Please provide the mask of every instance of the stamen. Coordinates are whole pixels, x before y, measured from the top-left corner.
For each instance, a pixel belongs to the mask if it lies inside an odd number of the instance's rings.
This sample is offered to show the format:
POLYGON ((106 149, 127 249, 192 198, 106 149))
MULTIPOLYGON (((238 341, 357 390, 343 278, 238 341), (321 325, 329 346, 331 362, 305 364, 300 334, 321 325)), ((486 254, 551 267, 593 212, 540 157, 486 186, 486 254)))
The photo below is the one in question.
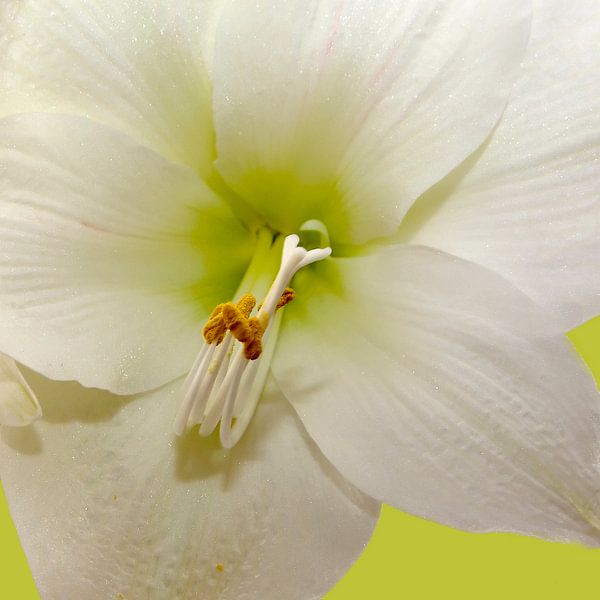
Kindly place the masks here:
MULTIPOLYGON (((212 312, 203 330, 205 342, 184 384, 184 394, 174 424, 174 432, 179 436, 195 424, 200 424, 199 434, 204 436, 210 435, 220 421, 220 441, 224 447, 231 448, 238 442, 251 420, 266 380, 276 341, 281 315, 275 313, 294 299, 295 293, 287 285, 299 269, 329 256, 332 250, 328 247, 309 250, 298 246, 299 238, 296 234, 285 237, 279 270, 256 315, 250 316, 257 302, 251 293, 244 294, 237 303, 229 302, 218 305, 212 312)), ((245 281, 251 279, 247 273, 245 281)))

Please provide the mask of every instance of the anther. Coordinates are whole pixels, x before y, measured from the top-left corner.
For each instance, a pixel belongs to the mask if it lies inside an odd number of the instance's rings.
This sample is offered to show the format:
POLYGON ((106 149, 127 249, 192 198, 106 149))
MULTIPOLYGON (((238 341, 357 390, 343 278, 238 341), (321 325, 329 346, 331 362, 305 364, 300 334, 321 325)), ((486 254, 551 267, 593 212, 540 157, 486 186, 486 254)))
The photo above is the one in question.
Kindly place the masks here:
POLYGON ((222 314, 223 304, 220 304, 215 307, 203 329, 203 337, 208 344, 220 344, 223 340, 227 329, 222 314))
POLYGON ((262 352, 262 339, 264 331, 258 318, 253 316, 248 322, 248 327, 250 331, 250 335, 246 341, 244 341, 244 355, 249 360, 254 360, 258 359, 262 352))
POLYGON ((286 287, 281 296, 276 306, 276 310, 282 308, 289 303, 295 298, 295 292, 292 288, 286 287))
POLYGON ((262 344, 261 342, 264 329, 261 325, 259 320, 255 317, 248 319, 237 306, 232 303, 226 303, 222 309, 222 314, 225 325, 235 339, 244 345, 244 354, 248 360, 256 360, 262 352, 262 344))
MULTIPOLYGON (((286 287, 281 296, 275 308, 275 310, 282 308, 289 303, 295 298, 295 292, 292 288, 286 287)), ((258 305, 258 311, 260 311, 263 305, 262 303, 258 305)))
POLYGON ((232 334, 237 341, 244 343, 250 339, 252 335, 252 332, 248 324, 248 318, 243 315, 234 303, 228 303, 223 305, 222 314, 225 326, 232 334))
POLYGON ((232 310, 243 319, 247 319, 256 304, 256 298, 251 294, 244 294, 237 304, 229 303, 216 305, 203 329, 203 335, 206 343, 219 345, 223 340, 228 329, 231 329, 227 322, 225 315, 225 310, 229 316, 232 310))
POLYGON ((252 294, 248 293, 243 295, 241 299, 237 302, 237 307, 241 314, 246 318, 248 318, 256 304, 256 299, 252 294))

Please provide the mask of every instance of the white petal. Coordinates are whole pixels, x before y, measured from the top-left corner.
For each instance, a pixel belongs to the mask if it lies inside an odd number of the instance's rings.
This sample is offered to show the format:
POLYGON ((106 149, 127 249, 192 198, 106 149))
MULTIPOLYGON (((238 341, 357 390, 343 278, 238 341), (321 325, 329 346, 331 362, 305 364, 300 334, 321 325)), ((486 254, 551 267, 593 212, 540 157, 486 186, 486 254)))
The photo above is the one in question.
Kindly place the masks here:
POLYGON ((378 505, 342 480, 308 438, 283 397, 271 387, 245 436, 234 450, 224 451, 213 438, 206 440, 193 433, 181 440, 172 439, 171 424, 175 413, 177 384, 138 398, 122 399, 70 385, 30 380, 44 400, 46 416, 29 435, 3 431, 0 452, 2 481, 17 529, 42 598, 91 600, 120 598, 230 600, 320 599, 364 548, 377 519, 378 505))
POLYGON ((210 104, 210 85, 205 64, 211 53, 213 23, 222 2, 215 0, 181 0, 174 4, 165 0, 128 0, 126 7, 121 0, 105 0, 99 3, 76 0, 22 0, 18 2, 4 2, 0 10, 0 80, 2 84, 1 115, 17 112, 49 111, 82 115, 117 127, 171 159, 181 161, 204 172, 209 171, 213 153, 214 138, 210 104))
POLYGON ((47 114, 10 116, 0 121, 0 322, 0 350, 54 379, 75 379, 88 386, 105 388, 125 394, 158 386, 188 371, 201 341, 201 322, 216 303, 230 297, 239 283, 251 251, 251 240, 227 209, 189 168, 170 163, 123 135, 91 121, 75 117, 47 114))
POLYGON ((417 203, 402 233, 403 239, 436 247, 490 267, 511 280, 538 302, 561 313, 565 318, 565 328, 573 327, 600 313, 600 148, 600 96, 598 89, 600 66, 600 45, 598 39, 600 12, 596 0, 569 3, 553 0, 536 4, 532 42, 524 71, 502 120, 485 149, 417 203))
POLYGON ((224 12, 217 31, 214 70, 214 96, 218 154, 217 167, 228 183, 281 231, 295 230, 308 218, 322 219, 335 241, 357 243, 392 232, 415 198, 459 164, 484 141, 502 112, 528 37, 528 2, 484 0, 413 0, 404 2, 272 0, 251 3, 240 0, 224 12))
POLYGON ((30 424, 41 416, 41 409, 35 395, 25 380, 13 359, 0 353, 0 425, 19 427, 25 426, 30 424))
POLYGON ((274 375, 317 444, 342 474, 366 493, 406 511, 463 529, 513 531, 559 540, 575 540, 600 546, 600 472, 598 468, 599 399, 591 378, 564 337, 554 335, 542 311, 512 285, 484 268, 430 249, 397 246, 368 257, 332 260, 317 267, 318 275, 302 272, 294 282, 298 304, 288 309, 273 366, 274 375))

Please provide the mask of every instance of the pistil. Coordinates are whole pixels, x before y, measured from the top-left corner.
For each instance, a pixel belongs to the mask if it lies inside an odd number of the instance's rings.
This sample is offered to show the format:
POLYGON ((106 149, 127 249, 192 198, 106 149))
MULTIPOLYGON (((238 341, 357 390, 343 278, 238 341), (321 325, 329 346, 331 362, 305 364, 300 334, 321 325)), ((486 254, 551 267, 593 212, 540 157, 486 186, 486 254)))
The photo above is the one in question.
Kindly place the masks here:
MULTIPOLYGON (((174 424, 174 432, 179 436, 195 425, 199 425, 200 436, 209 436, 220 422, 220 440, 223 447, 231 448, 238 442, 251 421, 264 386, 275 347, 281 316, 281 309, 294 298, 294 292, 288 285, 298 270, 310 264, 327 258, 331 253, 330 247, 307 250, 299 245, 300 238, 294 234, 286 237, 283 243, 281 260, 278 272, 256 314, 252 315, 257 300, 251 293, 244 293, 237 303, 229 302, 218 305, 211 314, 203 330, 204 343, 183 386, 183 396, 174 424)), ((253 260, 242 285, 259 286, 256 272, 265 256, 263 243, 256 254, 261 259, 253 260)), ((266 237, 263 231, 262 237, 264 243, 266 237)))

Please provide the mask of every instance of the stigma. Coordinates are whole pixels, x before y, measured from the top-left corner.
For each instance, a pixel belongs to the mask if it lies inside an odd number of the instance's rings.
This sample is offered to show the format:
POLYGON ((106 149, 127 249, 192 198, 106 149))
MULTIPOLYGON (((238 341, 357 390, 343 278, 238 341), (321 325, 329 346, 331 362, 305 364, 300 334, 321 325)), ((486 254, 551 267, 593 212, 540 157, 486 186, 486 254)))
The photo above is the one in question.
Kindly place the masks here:
MULTIPOLYGON (((301 246, 299 235, 293 234, 284 238, 279 268, 261 304, 257 306, 257 301, 251 291, 244 292, 237 300, 216 305, 203 329, 203 344, 183 385, 182 397, 174 423, 174 432, 179 436, 198 424, 201 437, 211 435, 218 425, 221 445, 225 448, 231 448, 241 439, 253 416, 265 383, 274 352, 283 308, 294 299, 295 293, 289 286, 293 277, 301 268, 330 256, 331 248, 327 247, 308 250, 301 246)), ((263 239, 270 237, 267 243, 270 247, 273 238, 263 232, 263 239)), ((257 277, 250 277, 249 281, 256 285, 257 277)))

